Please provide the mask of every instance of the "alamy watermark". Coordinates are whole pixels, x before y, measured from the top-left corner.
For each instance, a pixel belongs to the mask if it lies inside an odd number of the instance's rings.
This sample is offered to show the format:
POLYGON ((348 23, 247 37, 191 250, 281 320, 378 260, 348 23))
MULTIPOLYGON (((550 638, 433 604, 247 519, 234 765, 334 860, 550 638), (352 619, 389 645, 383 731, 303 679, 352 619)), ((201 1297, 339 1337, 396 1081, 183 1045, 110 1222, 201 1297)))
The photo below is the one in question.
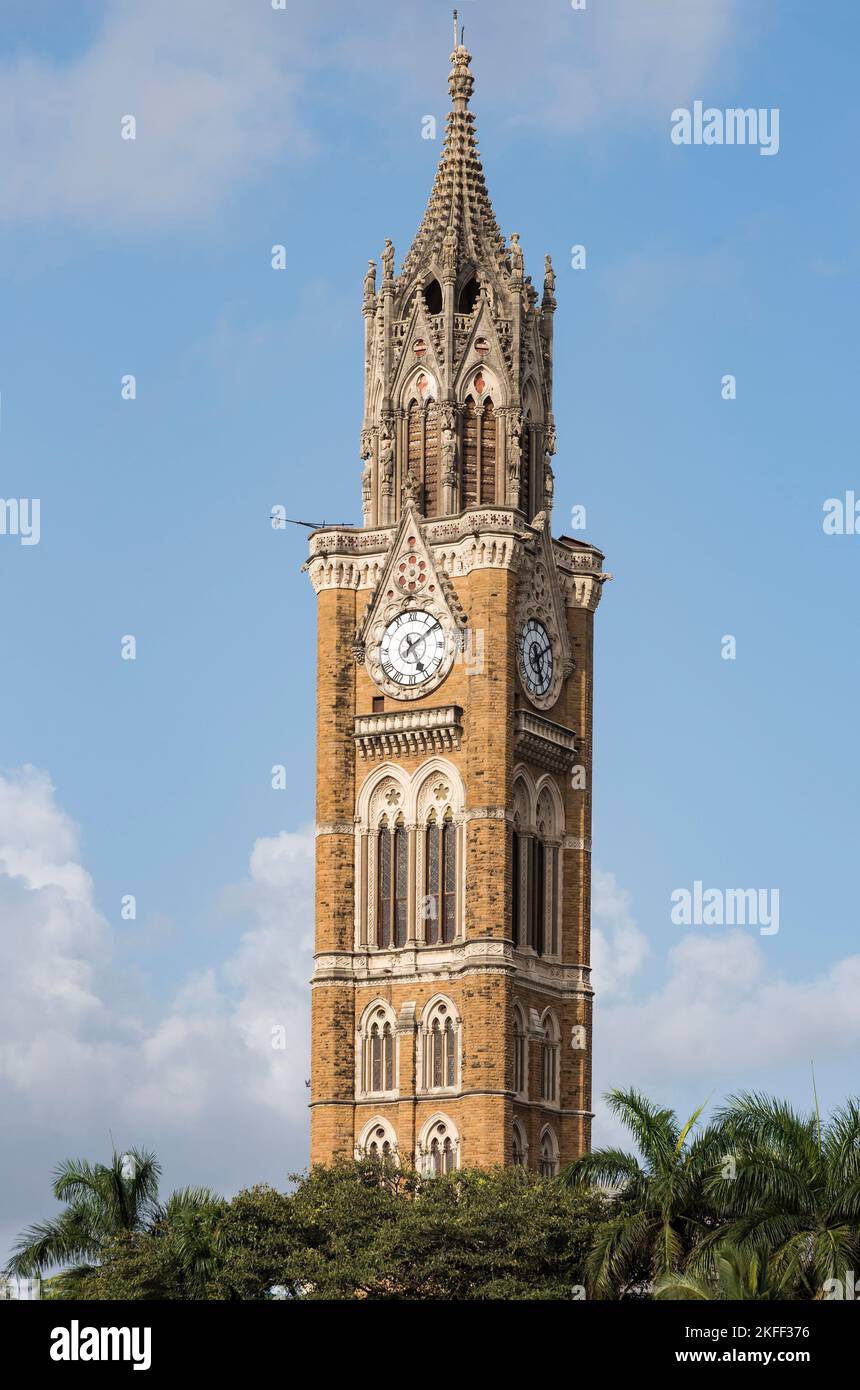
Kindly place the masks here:
POLYGON ((704 889, 702 881, 695 880, 692 889, 675 889, 671 894, 672 909, 671 920, 675 925, 693 926, 758 926, 760 936, 775 935, 779 930, 779 889, 704 889))
POLYGON ((677 108, 671 112, 671 141, 677 145, 758 145, 760 155, 769 156, 777 154, 779 150, 780 113, 778 108, 729 108, 725 110, 705 106, 701 100, 695 100, 692 108, 677 108))
POLYGON ((18 536, 21 544, 30 546, 40 544, 40 499, 4 499, 0 498, 0 536, 18 536))

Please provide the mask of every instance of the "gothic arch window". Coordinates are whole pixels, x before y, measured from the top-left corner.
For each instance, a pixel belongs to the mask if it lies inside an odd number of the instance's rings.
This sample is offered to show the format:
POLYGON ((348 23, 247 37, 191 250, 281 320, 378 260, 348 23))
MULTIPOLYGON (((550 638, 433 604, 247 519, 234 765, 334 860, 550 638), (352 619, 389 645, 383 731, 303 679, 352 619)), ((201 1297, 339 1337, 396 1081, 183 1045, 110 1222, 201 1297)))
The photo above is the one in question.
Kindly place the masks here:
POLYGON ((384 816, 377 835, 377 862, 378 884, 376 934, 376 945, 381 948, 400 947, 406 945, 408 918, 408 834, 401 815, 392 827, 388 825, 388 818, 384 816))
POLYGON ((411 776, 394 762, 379 766, 366 777, 357 795, 355 823, 355 949, 393 950, 410 944, 446 946, 461 937, 465 888, 464 817, 465 792, 460 772, 446 759, 436 756, 426 759, 411 776))
POLYGON ((513 1033, 514 1083, 514 1091, 518 1096, 527 1097, 528 1089, 528 1035, 524 1013, 520 1005, 516 1004, 514 1008, 513 1033))
POLYGON ((559 1070, 560 1036, 557 1020, 551 1010, 546 1010, 541 1021, 540 1058, 540 1100, 548 1104, 557 1104, 559 1092, 559 1070))
POLYGON ((542 1176, 549 1177, 555 1176, 559 1169, 559 1153, 557 1140, 554 1131, 551 1126, 545 1126, 540 1136, 540 1172, 542 1176))
POLYGON ((480 501, 482 505, 491 505, 495 503, 496 487, 496 447, 497 433, 495 409, 492 400, 488 399, 484 403, 482 409, 480 440, 480 501))
POLYGON ((520 477, 520 488, 519 505, 520 509, 525 515, 527 520, 531 519, 531 493, 533 432, 529 417, 523 426, 522 439, 522 453, 520 477))
POLYGON ((454 1171, 459 1167, 459 1135, 452 1121, 445 1114, 437 1114, 425 1123, 419 1136, 418 1147, 421 1170, 424 1176, 433 1177, 454 1171))
POLYGON ((526 1163, 527 1149, 521 1128, 518 1122, 514 1120, 512 1131, 512 1162, 514 1166, 525 1167, 526 1163))
POLYGON ((423 1013, 420 1033, 422 1086, 423 1091, 452 1091, 458 1089, 460 1082, 460 1054, 461 1020, 452 1002, 444 996, 439 996, 429 1004, 423 1013))
POLYGON ((429 518, 439 514, 441 507, 440 480, 440 417, 438 405, 435 400, 431 400, 426 407, 424 421, 423 464, 424 513, 429 518))
POLYGON ((397 1089, 395 1017, 390 1006, 380 1000, 364 1012, 360 1029, 360 1092, 365 1095, 395 1094, 397 1089))
POLYGON ((443 310, 443 292, 438 280, 433 277, 424 288, 424 295, 427 305, 428 312, 432 315, 440 314, 443 310))
POLYGON ((404 479, 409 472, 423 492, 423 509, 425 516, 431 517, 439 514, 441 497, 440 492, 440 412, 435 396, 435 381, 425 373, 421 373, 410 389, 419 392, 424 388, 423 398, 413 395, 407 408, 406 425, 406 465, 404 479))
POLYGON ((480 286, 476 277, 472 276, 463 285, 460 290, 458 300, 457 313, 463 315, 471 315, 480 293, 480 286))
POLYGON ((564 815, 560 792, 548 773, 535 785, 526 770, 521 768, 515 775, 514 794, 514 824, 512 840, 512 934, 515 945, 529 948, 538 955, 558 956, 561 930, 561 847, 563 840, 564 815))
POLYGON ((389 1122, 378 1115, 365 1125, 356 1144, 355 1155, 356 1159, 369 1158, 398 1163, 398 1147, 395 1131, 389 1122))
POLYGON ((407 420, 407 472, 411 471, 415 479, 420 479, 423 472, 424 446, 424 412, 422 404, 414 398, 409 405, 407 420))
POLYGON ((471 393, 466 400, 462 416, 462 447, 461 451, 462 467, 461 497, 463 508, 473 505, 478 501, 478 419, 476 402, 471 393))
POLYGON ((457 831, 450 810, 441 819, 431 808, 425 832, 425 860, 426 870, 424 899, 425 941, 427 945, 448 944, 455 940, 457 925, 457 831))

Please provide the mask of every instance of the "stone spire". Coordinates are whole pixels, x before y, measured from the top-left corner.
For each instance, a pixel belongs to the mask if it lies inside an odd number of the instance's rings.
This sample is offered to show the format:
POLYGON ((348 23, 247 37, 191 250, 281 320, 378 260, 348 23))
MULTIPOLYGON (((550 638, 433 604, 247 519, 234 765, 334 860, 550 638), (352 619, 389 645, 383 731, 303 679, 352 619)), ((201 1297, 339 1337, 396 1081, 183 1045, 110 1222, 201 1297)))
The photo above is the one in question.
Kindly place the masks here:
POLYGON ((515 232, 506 246, 492 208, 477 145, 474 116, 468 106, 475 85, 462 32, 456 34, 449 79, 452 107, 433 188, 422 223, 397 276, 393 243, 386 239, 379 287, 373 262, 365 273, 362 306, 365 328, 365 407, 361 433, 362 507, 365 527, 394 526, 410 498, 428 520, 458 515, 471 508, 506 507, 518 510, 529 523, 552 505, 555 435, 552 411, 553 316, 555 309, 555 272, 547 259, 542 300, 525 269, 523 249, 515 232))
POLYGON ((507 251, 489 197, 478 149, 474 114, 467 108, 474 86, 474 78, 470 69, 471 55, 460 41, 451 56, 452 67, 448 78, 453 107, 448 116, 445 140, 432 192, 423 220, 401 269, 400 281, 408 281, 417 270, 434 263, 440 267, 453 255, 458 266, 469 259, 477 265, 503 269, 507 251))

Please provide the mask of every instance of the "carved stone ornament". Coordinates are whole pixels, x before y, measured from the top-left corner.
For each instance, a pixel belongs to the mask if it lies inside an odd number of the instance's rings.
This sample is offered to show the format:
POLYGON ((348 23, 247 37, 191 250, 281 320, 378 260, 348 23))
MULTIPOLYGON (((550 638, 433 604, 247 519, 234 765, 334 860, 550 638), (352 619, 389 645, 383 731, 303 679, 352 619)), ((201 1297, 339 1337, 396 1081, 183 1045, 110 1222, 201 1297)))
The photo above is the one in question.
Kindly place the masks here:
POLYGON ((541 696, 527 686, 522 665, 522 652, 517 642, 517 665, 522 689, 532 705, 547 711, 557 703, 564 681, 573 670, 574 664, 566 620, 565 605, 556 569, 553 551, 545 514, 541 513, 532 522, 538 532, 534 555, 522 574, 517 607, 517 634, 531 618, 545 626, 553 645, 553 672, 549 687, 541 696))
POLYGON ((353 651, 362 653, 369 674, 376 685, 389 696, 400 701, 409 701, 424 697, 439 687, 449 674, 460 647, 460 630, 467 618, 452 607, 453 588, 447 578, 438 572, 422 532, 422 520, 414 502, 407 500, 389 552, 389 557, 356 636, 353 651), (404 686, 389 678, 382 664, 380 647, 388 625, 401 614, 411 610, 426 612, 440 624, 444 638, 444 653, 440 664, 433 674, 416 686, 404 686))

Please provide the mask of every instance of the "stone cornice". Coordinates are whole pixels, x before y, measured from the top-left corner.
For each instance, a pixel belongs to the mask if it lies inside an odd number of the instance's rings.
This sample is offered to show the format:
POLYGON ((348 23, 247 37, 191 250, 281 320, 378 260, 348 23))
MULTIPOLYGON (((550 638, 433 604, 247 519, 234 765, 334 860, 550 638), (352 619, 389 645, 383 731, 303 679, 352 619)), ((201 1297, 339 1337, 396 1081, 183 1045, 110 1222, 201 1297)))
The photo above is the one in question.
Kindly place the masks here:
POLYGON ((437 752, 442 753, 459 749, 462 732, 463 711, 458 705, 443 706, 356 716, 354 722, 354 739, 362 759, 393 758, 437 752))
POLYGON ((514 726, 515 748, 517 755, 558 773, 566 773, 574 763, 576 756, 576 737, 574 733, 555 722, 526 708, 519 708, 514 711, 514 726))
MULTIPOLYGON (((450 576, 464 575, 479 569, 520 569, 539 534, 514 508, 477 508, 453 516, 422 522, 421 532, 439 571, 450 576)), ((330 527, 313 532, 309 540, 309 557, 303 568, 307 571, 316 592, 326 589, 374 590, 379 583, 398 527, 363 529, 358 528, 330 527)), ((551 542, 558 580, 566 606, 596 610, 604 583, 612 577, 603 571, 603 555, 596 547, 563 539, 551 542)))
POLYGON ((525 986, 534 986, 565 997, 591 997, 590 969, 579 965, 550 960, 516 948, 509 941, 489 940, 473 940, 442 947, 410 946, 398 950, 323 952, 316 954, 312 987, 404 984, 417 982, 445 982, 464 975, 495 973, 509 974, 525 986))

